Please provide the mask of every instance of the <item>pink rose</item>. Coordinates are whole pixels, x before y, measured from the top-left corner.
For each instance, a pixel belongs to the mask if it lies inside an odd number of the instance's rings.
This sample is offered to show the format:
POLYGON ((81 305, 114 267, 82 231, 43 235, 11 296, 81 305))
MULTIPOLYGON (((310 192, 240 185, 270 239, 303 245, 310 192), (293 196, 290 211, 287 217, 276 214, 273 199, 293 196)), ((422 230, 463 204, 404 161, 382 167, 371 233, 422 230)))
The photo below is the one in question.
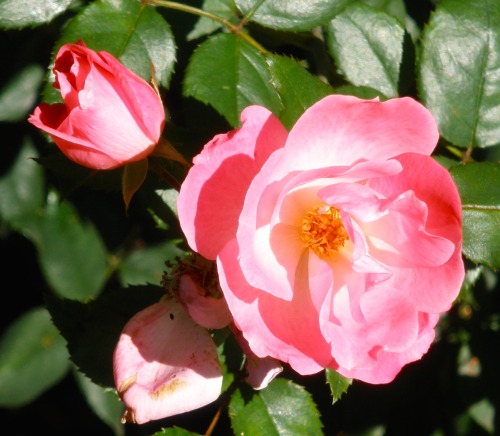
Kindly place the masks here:
POLYGON ((83 42, 62 45, 57 55, 54 68, 55 80, 54 86, 60 90, 65 103, 50 105, 43 103, 36 108, 28 121, 40 129, 48 133, 63 153, 70 159, 81 165, 95 169, 110 169, 143 159, 151 153, 158 142, 164 126, 165 116, 163 105, 155 90, 144 80, 129 70, 110 54, 105 52, 96 52, 87 48, 83 42))
POLYGON ((464 267, 461 255, 461 204, 457 190, 448 172, 430 157, 439 137, 435 121, 428 110, 411 98, 400 98, 382 102, 332 94, 308 108, 288 134, 275 115, 263 107, 250 106, 242 114, 243 127, 211 140, 193 161, 194 165, 183 183, 178 200, 179 220, 190 246, 208 259, 216 259, 221 286, 235 323, 258 358, 271 357, 287 363, 300 374, 313 374, 328 366, 347 377, 373 383, 389 383, 406 364, 423 357, 435 337, 434 329, 441 313, 448 310, 457 296, 464 276, 464 267))

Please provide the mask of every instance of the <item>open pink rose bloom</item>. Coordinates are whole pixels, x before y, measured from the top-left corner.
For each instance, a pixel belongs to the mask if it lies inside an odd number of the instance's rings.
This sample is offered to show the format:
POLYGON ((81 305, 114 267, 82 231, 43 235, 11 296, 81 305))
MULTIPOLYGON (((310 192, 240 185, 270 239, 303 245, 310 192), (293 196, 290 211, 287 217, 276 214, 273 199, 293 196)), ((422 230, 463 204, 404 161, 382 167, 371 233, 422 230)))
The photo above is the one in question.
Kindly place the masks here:
POLYGON ((55 81, 54 86, 60 90, 64 103, 50 105, 43 103, 37 107, 28 121, 49 134, 59 148, 68 158, 81 165, 95 169, 110 169, 143 159, 152 152, 159 140, 165 121, 165 115, 162 101, 151 86, 144 80, 129 70, 109 53, 92 51, 81 42, 77 44, 66 44, 61 47, 56 57, 54 67, 55 81))
POLYGON ((260 106, 249 106, 242 114, 242 126, 235 131, 216 136, 193 161, 194 165, 183 183, 178 200, 179 220, 191 248, 206 258, 216 260, 221 287, 235 323, 255 355, 261 358, 273 358, 287 363, 300 374, 312 374, 329 367, 348 377, 371 383, 387 383, 394 379, 404 365, 421 358, 433 341, 440 314, 448 310, 457 296, 464 277, 464 267, 461 255, 461 206, 458 192, 448 172, 431 157, 439 136, 435 121, 428 110, 411 98, 400 98, 382 102, 332 94, 308 108, 288 133, 272 112, 260 106))

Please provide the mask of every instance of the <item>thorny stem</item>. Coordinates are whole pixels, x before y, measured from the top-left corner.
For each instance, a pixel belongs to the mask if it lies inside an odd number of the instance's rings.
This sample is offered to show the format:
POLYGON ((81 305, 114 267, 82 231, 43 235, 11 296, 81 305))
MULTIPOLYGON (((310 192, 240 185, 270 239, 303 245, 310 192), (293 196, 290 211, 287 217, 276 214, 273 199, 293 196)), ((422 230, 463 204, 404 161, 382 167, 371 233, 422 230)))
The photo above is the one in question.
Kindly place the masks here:
MULTIPOLYGON (((240 36, 255 48, 262 53, 266 53, 269 52, 248 34, 241 30, 245 21, 248 19, 249 14, 236 26, 224 18, 198 8, 172 1, 164 0, 142 0, 143 3, 177 10, 208 18, 223 24, 226 28, 234 34, 240 36)), ((253 13, 253 8, 251 13, 253 13)))

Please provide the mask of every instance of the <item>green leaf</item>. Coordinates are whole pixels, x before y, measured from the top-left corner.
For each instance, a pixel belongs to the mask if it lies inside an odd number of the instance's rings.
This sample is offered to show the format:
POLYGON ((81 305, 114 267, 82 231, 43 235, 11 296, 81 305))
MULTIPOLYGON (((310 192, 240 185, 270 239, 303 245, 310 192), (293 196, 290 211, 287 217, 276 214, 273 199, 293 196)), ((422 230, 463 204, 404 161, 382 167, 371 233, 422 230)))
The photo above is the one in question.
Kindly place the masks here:
POLYGON ((461 147, 487 147, 500 143, 500 76, 498 72, 500 68, 500 2, 480 0, 444 0, 439 3, 423 33, 422 39, 420 61, 418 66, 420 94, 423 102, 431 111, 438 122, 440 132, 449 142, 461 147))
POLYGON ((42 83, 44 74, 44 70, 39 64, 29 64, 20 71, 15 74, 13 79, 5 85, 0 91, 0 122, 14 122, 24 120, 29 111, 33 108, 39 97, 39 88, 42 83))
POLYGON ((462 203, 463 235, 463 252, 466 257, 476 263, 484 264, 494 269, 500 268, 500 209, 500 192, 498 185, 500 178, 500 163, 482 162, 455 166, 451 168, 450 172, 459 190, 462 203))
POLYGON ((225 392, 231 385, 234 381, 235 375, 239 373, 245 360, 245 356, 241 348, 240 344, 236 341, 235 336, 231 333, 229 328, 218 330, 213 330, 212 335, 214 342, 217 346, 217 352, 222 370, 223 380, 221 392, 225 392))
POLYGON ((46 304, 54 323, 67 341, 71 359, 81 371, 95 383, 105 387, 114 387, 112 367, 112 358, 114 349, 124 326, 136 313, 159 300, 164 293, 161 287, 139 286, 129 288, 112 290, 105 293, 96 300, 86 304, 73 300, 61 299, 53 295, 46 296, 46 304))
POLYGON ((179 190, 173 189, 159 189, 154 192, 159 196, 159 197, 164 204, 169 208, 176 217, 178 217, 177 204, 177 199, 179 194, 179 190))
POLYGON ((56 1, 38 0, 0 0, 0 28, 9 29, 38 26, 49 22, 62 13, 70 6, 73 0, 60 0, 56 1))
POLYGON ((282 109, 279 115, 280 119, 287 128, 291 128, 296 121, 308 107, 327 95, 332 94, 335 90, 315 76, 311 74, 300 64, 294 60, 284 56, 274 55, 269 55, 267 60, 271 74, 271 83, 276 89, 282 101, 282 109))
POLYGON ((405 37, 405 30, 398 20, 384 12, 378 11, 364 4, 354 4, 338 15, 330 22, 327 28, 327 37, 328 47, 340 71, 348 81, 357 86, 369 87, 379 91, 388 97, 396 97, 398 93, 400 70, 403 59, 403 45, 405 37))
POLYGON ((363 86, 358 87, 353 85, 343 85, 335 88, 335 93, 337 94, 355 96, 359 98, 366 99, 371 99, 378 98, 382 101, 387 100, 387 97, 378 91, 372 88, 366 87, 361 87, 363 86))
POLYGON ((242 385, 232 396, 229 407, 229 412, 233 429, 235 434, 244 434, 248 436, 261 435, 271 436, 276 435, 322 435, 322 424, 319 417, 319 413, 310 395, 303 387, 283 378, 276 378, 264 389, 260 391, 254 391, 247 385, 242 385))
POLYGON ((420 29, 415 21, 407 12, 406 4, 404 0, 362 0, 367 4, 375 8, 383 11, 392 16, 396 18, 404 25, 406 30, 411 36, 413 41, 417 41, 420 33, 420 29))
POLYGON ((311 0, 307 1, 301 0, 268 0, 264 1, 254 0, 236 0, 235 4, 244 16, 250 15, 251 20, 264 26, 278 30, 297 31, 303 31, 310 30, 329 21, 353 0, 311 0), (258 5, 257 10, 253 9, 258 5))
POLYGON ((195 433, 179 427, 173 426, 174 427, 164 428, 159 431, 152 434, 152 436, 200 436, 200 434, 199 433, 195 433))
POLYGON ((341 375, 337 372, 327 367, 325 371, 326 382, 329 384, 332 396, 332 404, 338 401, 344 393, 346 393, 349 387, 352 383, 352 379, 349 379, 341 375))
POLYGON ((477 424, 483 428, 489 434, 495 434, 495 407, 487 398, 483 398, 483 399, 475 403, 469 407, 468 411, 471 416, 477 424))
MULTIPOLYGON (((158 84, 167 88, 174 68, 176 57, 176 51, 174 37, 169 25, 165 20, 154 8, 136 0, 104 0, 93 2, 84 8, 69 22, 55 48, 55 54, 61 45, 83 40, 88 47, 97 51, 106 51, 118 58, 124 65, 149 82, 152 75, 151 63, 154 67, 155 77, 158 84)), ((49 80, 44 93, 45 101, 52 102, 57 100, 58 92, 51 87, 49 80)))
POLYGON ((102 421, 111 428, 116 436, 124 436, 125 432, 124 426, 121 421, 125 408, 124 403, 119 398, 115 390, 108 388, 104 388, 96 384, 79 372, 75 370, 74 372, 77 383, 89 406, 102 421))
POLYGON ((237 127, 240 123, 240 112, 249 105, 258 104, 264 106, 276 114, 281 110, 279 97, 270 82, 271 78, 264 56, 246 41, 240 37, 230 34, 218 34, 210 38, 198 47, 190 60, 186 73, 183 92, 186 97, 192 97, 215 108, 231 125, 237 127))
POLYGON ((184 253, 175 242, 168 241, 153 247, 143 248, 132 252, 119 266, 117 271, 119 276, 120 281, 123 286, 130 285, 138 285, 153 284, 158 285, 161 283, 163 274, 167 269, 165 261, 174 261, 177 257, 181 257, 184 253))
POLYGON ((24 234, 32 233, 38 222, 39 216, 43 206, 45 197, 44 180, 44 175, 42 167, 33 159, 38 158, 38 152, 34 147, 30 139, 26 138, 22 147, 8 171, 1 176, 0 181, 0 217, 14 229, 24 234))
MULTIPOLYGON (((230 0, 204 0, 202 7, 203 10, 225 19, 231 21, 235 14, 233 2, 230 0)), ((187 40, 193 40, 212 33, 217 30, 223 28, 223 24, 210 18, 204 17, 200 17, 200 18, 192 30, 187 36, 187 40)))
POLYGON ((100 293, 107 278, 108 265, 106 248, 100 236, 94 226, 90 223, 82 223, 73 207, 66 202, 60 202, 55 193, 51 193, 44 213, 40 221, 38 232, 33 241, 38 249, 39 261, 46 280, 57 294, 64 297, 84 301, 94 297, 100 293))
POLYGON ((27 404, 35 399, 44 392, 59 382, 66 374, 69 368, 69 361, 65 341, 51 321, 49 313, 42 307, 32 309, 22 315, 7 328, 0 341, 0 407, 17 407, 27 404))

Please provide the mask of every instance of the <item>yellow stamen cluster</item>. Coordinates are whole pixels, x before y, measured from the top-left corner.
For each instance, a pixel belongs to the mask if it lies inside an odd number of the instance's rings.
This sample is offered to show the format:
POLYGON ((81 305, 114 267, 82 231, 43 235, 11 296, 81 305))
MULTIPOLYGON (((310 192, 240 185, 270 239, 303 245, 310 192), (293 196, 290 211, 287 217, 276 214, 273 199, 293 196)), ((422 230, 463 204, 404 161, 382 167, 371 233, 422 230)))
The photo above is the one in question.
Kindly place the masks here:
POLYGON ((349 239, 349 235, 345 229, 341 219, 339 209, 334 207, 319 207, 308 211, 305 215, 302 221, 301 232, 301 238, 307 247, 311 248, 317 256, 323 259, 331 258, 340 248, 344 246, 345 241, 349 239))

